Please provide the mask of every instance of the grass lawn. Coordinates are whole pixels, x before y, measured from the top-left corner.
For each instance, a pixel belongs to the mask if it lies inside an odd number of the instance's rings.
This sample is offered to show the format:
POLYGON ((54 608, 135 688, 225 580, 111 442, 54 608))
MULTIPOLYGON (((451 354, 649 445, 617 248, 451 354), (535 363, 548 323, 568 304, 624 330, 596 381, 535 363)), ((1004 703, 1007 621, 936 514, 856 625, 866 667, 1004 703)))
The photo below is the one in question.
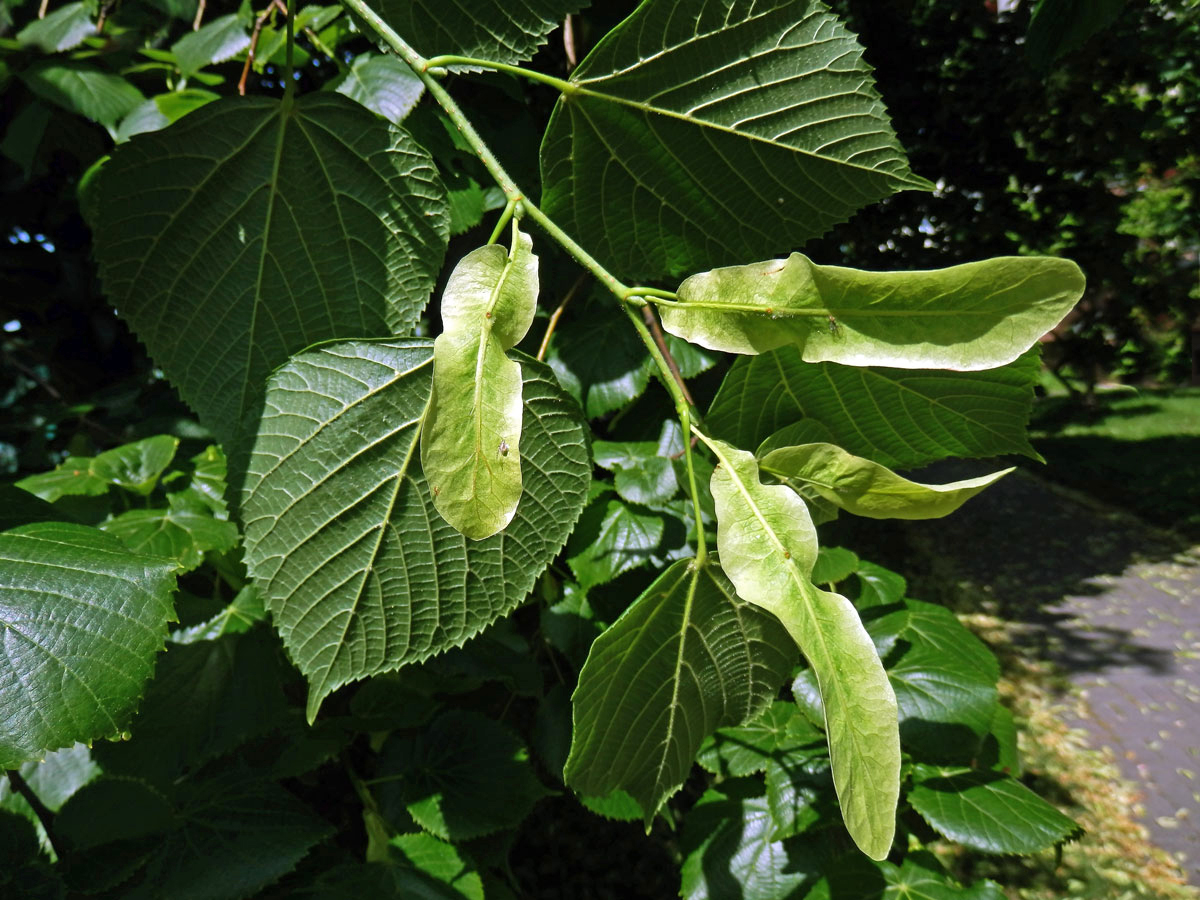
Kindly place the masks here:
POLYGON ((1032 425, 1034 445, 1046 459, 1046 468, 1034 467, 1045 476, 1084 491, 1104 501, 1130 509, 1151 523, 1177 530, 1194 539, 1200 539, 1200 388, 1183 388, 1171 390, 1121 389, 1098 393, 1096 407, 1088 410, 1061 397, 1045 397, 1036 407, 1032 425))

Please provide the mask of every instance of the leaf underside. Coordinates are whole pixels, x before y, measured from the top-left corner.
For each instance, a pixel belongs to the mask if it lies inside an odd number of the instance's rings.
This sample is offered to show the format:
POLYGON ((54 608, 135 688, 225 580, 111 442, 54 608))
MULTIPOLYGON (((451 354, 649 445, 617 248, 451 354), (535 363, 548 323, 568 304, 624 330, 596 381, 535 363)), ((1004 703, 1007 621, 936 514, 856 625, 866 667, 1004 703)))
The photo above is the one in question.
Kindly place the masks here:
POLYGON ((645 3, 600 42, 572 74, 574 89, 560 98, 547 129, 541 153, 545 210, 606 264, 636 279, 672 275, 790 250, 849 217, 854 211, 902 189, 929 189, 929 183, 911 173, 855 39, 825 6, 815 0, 707 0, 682 8, 679 2, 645 3))
POLYGON ((523 357, 524 432, 528 437, 522 500, 509 527, 484 541, 469 541, 446 523, 433 507, 417 454, 418 430, 430 393, 433 350, 429 340, 338 343, 296 356, 272 378, 244 492, 246 562, 267 603, 289 652, 310 683, 309 718, 314 717, 323 698, 344 683, 404 666, 460 644, 521 603, 536 578, 563 545, 584 504, 591 473, 585 426, 547 367, 523 357))
POLYGON ((756 716, 774 697, 795 661, 795 646, 777 620, 740 599, 714 559, 698 569, 692 560, 681 560, 665 571, 593 645, 573 697, 574 737, 565 773, 567 783, 579 793, 597 796, 622 788, 638 801, 649 824, 664 801, 682 785, 703 739, 718 727, 738 725, 756 716))
POLYGON ((949 457, 982 457, 1013 453, 1040 459, 1030 444, 1025 429, 1033 404, 1033 385, 1039 370, 1038 352, 1034 348, 1006 366, 977 372, 860 367, 804 362, 796 348, 787 347, 757 356, 736 359, 704 419, 712 433, 741 447, 756 447, 780 428, 810 417, 825 427, 829 440, 854 454, 893 468, 911 468, 949 457))
POLYGON ((448 220, 443 189, 429 155, 403 131, 384 122, 349 99, 329 92, 305 96, 291 105, 266 97, 215 101, 166 128, 120 146, 101 175, 101 220, 96 230, 96 252, 106 293, 204 424, 226 443, 236 434, 245 414, 259 405, 266 376, 292 353, 322 339, 403 334, 414 324, 430 293, 444 253, 448 220))
MULTIPOLYGON (((428 58, 438 55, 458 55, 511 64, 530 59, 552 31, 561 25, 564 18, 585 6, 587 0, 523 0, 519 3, 510 3, 499 0, 473 0, 469 3, 440 3, 435 0, 380 0, 374 7, 385 21, 408 41, 419 54, 428 58)), ((469 70, 474 67, 456 66, 452 68, 469 70)))

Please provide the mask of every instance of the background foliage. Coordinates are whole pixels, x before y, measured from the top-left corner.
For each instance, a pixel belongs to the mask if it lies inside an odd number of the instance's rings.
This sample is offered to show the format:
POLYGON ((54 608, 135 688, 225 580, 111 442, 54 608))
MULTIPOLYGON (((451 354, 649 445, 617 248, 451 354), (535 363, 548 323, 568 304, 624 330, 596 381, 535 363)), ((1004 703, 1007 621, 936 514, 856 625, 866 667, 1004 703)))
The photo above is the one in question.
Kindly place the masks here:
MULTIPOLYGON (((271 530, 313 527, 311 514, 288 521, 269 480, 275 464, 303 443, 312 479, 349 449, 313 444, 290 423, 249 461, 245 563, 222 491, 227 459, 210 440, 232 435, 246 410, 273 409, 280 396, 321 386, 338 369, 348 390, 374 376, 398 385, 385 411, 363 410, 371 442, 411 443, 413 376, 429 341, 327 346, 292 360, 259 396, 229 398, 207 369, 190 382, 192 404, 219 427, 202 429, 110 308, 114 302, 155 354, 155 328, 173 340, 189 323, 161 319, 160 299, 214 275, 227 247, 178 272, 170 286, 146 285, 121 273, 120 248, 108 247, 101 294, 88 223, 115 223, 149 165, 170 163, 184 128, 142 138, 97 181, 93 165, 134 134, 157 131, 186 112, 186 146, 198 147, 227 107, 202 108, 247 81, 245 158, 205 149, 177 185, 238 175, 253 199, 275 163, 295 167, 283 197, 297 212, 291 230, 267 238, 252 276, 319 289, 321 262, 289 254, 332 233, 305 213, 312 171, 333 152, 272 157, 282 100, 283 30, 279 11, 226 6, 193 4, 151 0, 110 5, 69 4, 41 18, 31 2, 2 6, 3 160, 3 467, 60 511, 103 529, 144 572, 149 593, 161 597, 178 578, 177 621, 131 726, 113 710, 114 741, 68 748, 20 771, 52 812, 57 867, 38 854, 28 799, 6 791, 14 886, 117 896, 504 896, 574 890, 540 869, 549 854, 577 861, 573 875, 617 896, 849 897, 922 890, 928 897, 998 897, 994 883, 958 886, 920 846, 945 835, 980 853, 1031 853, 1075 836, 1076 825, 1024 786, 993 657, 945 611, 905 596, 904 579, 834 547, 811 561, 818 584, 837 585, 857 603, 900 705, 905 800, 897 852, 878 866, 855 854, 838 817, 813 670, 796 672, 795 706, 765 697, 791 670, 788 640, 714 572, 683 576, 689 518, 680 496, 682 438, 634 334, 576 280, 575 270, 550 241, 538 241, 543 298, 570 298, 544 366, 523 361, 530 414, 560 443, 544 483, 525 482, 531 496, 571 495, 584 510, 563 554, 542 577, 496 578, 493 611, 516 611, 462 647, 427 660, 417 641, 409 668, 333 694, 314 728, 315 703, 348 678, 328 677, 306 705, 304 674, 330 670, 329 660, 284 649, 263 622, 268 609, 286 638, 309 639, 343 623, 335 614, 313 626, 288 606, 289 591, 255 590, 246 573, 292 585, 313 576, 300 558, 279 559, 271 530), (583 806, 561 783, 571 741, 570 691, 593 644, 597 668, 668 661, 748 639, 774 650, 746 669, 758 695, 734 696, 677 746, 660 782, 623 792, 580 756, 618 757, 611 747, 571 749, 583 806), (687 642, 688 581, 716 611, 696 645, 687 642), (587 444, 566 394, 593 420, 596 479, 572 448, 587 444), (594 816, 652 823, 650 838, 594 816), (591 876, 595 847, 610 840, 604 873, 591 876), (254 23, 261 24, 255 61, 242 70, 254 23), (614 854, 639 861, 624 883, 614 854), (138 559, 175 559, 175 575, 138 559), (289 280, 307 262, 313 277, 289 280)), ((1029 15, 917 1, 841 9, 864 43, 914 172, 939 179, 935 193, 899 193, 804 248, 817 259, 870 268, 932 267, 997 254, 1045 252, 1081 261, 1091 281, 1082 314, 1061 334, 1063 373, 1091 382, 1101 373, 1176 380, 1186 375, 1187 292, 1195 289, 1194 61, 1181 49, 1198 28, 1196 4, 1128 5, 1110 27, 1060 63, 1031 65, 1018 43, 1029 15)), ((376 163, 392 231, 368 236, 351 220, 339 225, 413 301, 404 309, 293 291, 294 302, 365 316, 363 332, 437 331, 437 304, 416 317, 421 299, 449 267, 410 272, 388 257, 401 234, 447 250, 449 262, 484 242, 503 195, 406 69, 377 49, 338 6, 297 9, 297 83, 315 130, 392 137, 355 150, 376 163), (412 138, 320 93, 336 90, 406 129, 412 138), (438 195, 444 183, 447 211, 415 229, 438 195)), ((539 183, 537 142, 555 92, 495 73, 450 81, 487 141, 522 185, 539 183)), ((732 389, 754 383, 757 357, 717 365, 716 354, 666 338, 715 433, 752 449, 787 422, 736 422, 732 389)), ((951 411, 946 443, 910 458, 888 455, 903 437, 882 428, 868 450, 844 444, 845 424, 827 411, 804 411, 826 439, 894 466, 971 450, 988 423, 951 411)), ((497 21, 464 52, 519 61, 573 4, 534 4, 497 21)), ((261 379, 293 352, 334 333, 273 322, 272 341, 219 346, 261 379)), ((521 553, 545 562, 573 525, 518 513, 517 547, 479 545, 501 570, 521 553)), ((978 394, 1026 412, 1033 357, 970 376, 978 394)), ((346 472, 346 510, 381 485, 421 482, 365 456, 346 472)), ((649 696, 597 712, 597 742, 648 727, 630 716, 662 712, 649 696)), ((701 228, 669 254, 671 274, 744 258, 745 247, 715 260, 701 228)), ((573 19, 578 58, 633 7, 609 3, 573 19)), ((422 3, 391 3, 382 10, 423 51, 431 11, 422 3)), ((625 261, 629 278, 645 267, 635 234, 593 233, 596 250, 625 261)), ((531 66, 565 78, 570 56, 557 40, 539 49, 531 66)), ((846 392, 897 390, 889 373, 865 369, 846 392)), ((9 489, 4 498, 27 518, 49 517, 45 507, 9 489)), ((574 194, 544 200, 587 233, 574 194)), ((458 537, 446 529, 419 551, 437 558, 458 537)), ((962 379, 923 383, 927 396, 961 392, 962 379)), ((552 123, 549 159, 577 134, 552 123)), ((395 667, 383 652, 355 675, 395 667)), ((1017 428, 1002 449, 1030 452, 1017 428)), ((605 127, 647 139, 618 116, 605 127)), ((658 144, 693 142, 688 134, 658 135, 658 144)), ((366 511, 362 534, 387 530, 366 511)), ((336 173, 327 173, 331 195, 347 194, 336 173)), ((135 648, 145 669, 160 647, 135 648)), ((536 352, 542 321, 522 348, 536 352)), ((40 539, 36 523, 13 538, 40 539)), ((175 243, 204 238, 188 227, 175 243)))

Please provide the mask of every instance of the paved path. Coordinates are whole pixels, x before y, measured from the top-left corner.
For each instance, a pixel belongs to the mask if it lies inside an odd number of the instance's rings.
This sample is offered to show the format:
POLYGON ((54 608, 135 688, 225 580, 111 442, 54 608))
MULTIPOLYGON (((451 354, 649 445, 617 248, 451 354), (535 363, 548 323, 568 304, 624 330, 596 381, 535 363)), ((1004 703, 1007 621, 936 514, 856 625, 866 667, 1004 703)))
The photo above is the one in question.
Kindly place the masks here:
MULTIPOLYGON (((1090 714, 1081 722, 1095 747, 1109 746, 1119 758, 1124 776, 1143 787, 1146 825, 1154 843, 1178 857, 1192 884, 1200 887, 1200 550, 1133 517, 1048 485, 1020 470, 971 501, 961 513, 942 523, 910 523, 905 529, 909 543, 923 554, 934 575, 977 595, 979 609, 1027 625, 1022 629, 1034 652, 1055 660, 1086 699, 1090 714)), ((948 481, 980 469, 956 464, 935 474, 948 481)))

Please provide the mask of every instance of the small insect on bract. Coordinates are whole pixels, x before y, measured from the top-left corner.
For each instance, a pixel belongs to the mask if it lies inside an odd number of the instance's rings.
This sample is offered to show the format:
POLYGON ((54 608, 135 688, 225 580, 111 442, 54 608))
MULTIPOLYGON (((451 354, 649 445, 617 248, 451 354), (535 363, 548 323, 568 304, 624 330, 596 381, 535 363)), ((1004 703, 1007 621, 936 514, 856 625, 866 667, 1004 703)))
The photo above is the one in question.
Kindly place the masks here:
POLYGON ((828 325, 830 334, 835 337, 840 336, 840 327, 837 322, 837 321, 833 315, 828 315, 828 325))
POLYGON ((505 440, 501 439, 498 449, 498 455, 502 457, 506 457, 509 452, 509 446, 505 440))

